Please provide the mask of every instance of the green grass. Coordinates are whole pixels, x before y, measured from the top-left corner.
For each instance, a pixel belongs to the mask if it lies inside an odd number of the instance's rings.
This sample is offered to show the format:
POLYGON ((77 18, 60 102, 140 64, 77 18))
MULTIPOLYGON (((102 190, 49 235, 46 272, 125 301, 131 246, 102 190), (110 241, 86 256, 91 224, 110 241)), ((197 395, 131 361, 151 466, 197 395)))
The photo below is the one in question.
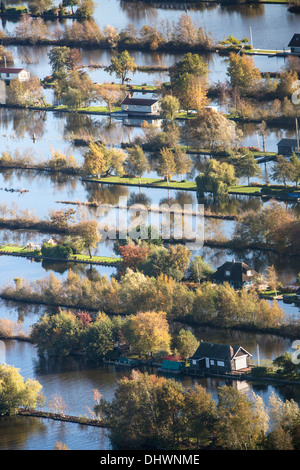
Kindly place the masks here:
MULTIPOLYGON (((77 254, 67 259, 61 259, 66 262, 71 261, 81 261, 89 263, 99 263, 115 265, 122 259, 118 258, 99 256, 92 256, 91 259, 89 255, 77 254)), ((25 248, 27 247, 12 245, 2 245, 0 248, 0 254, 3 253, 19 254, 28 257, 36 256, 42 258, 42 255, 40 251, 32 250, 25 248)))
POLYGON ((141 178, 141 184, 139 184, 139 179, 135 177, 134 178, 113 176, 98 178, 91 178, 90 180, 101 183, 112 184, 128 185, 139 186, 150 186, 154 188, 180 189, 191 190, 196 190, 196 183, 193 181, 170 181, 168 186, 168 182, 162 179, 152 178, 141 178))
POLYGON ((259 186, 247 186, 237 185, 235 186, 231 186, 229 192, 229 194, 241 193, 246 194, 252 195, 255 194, 260 194, 261 190, 261 187, 259 186))

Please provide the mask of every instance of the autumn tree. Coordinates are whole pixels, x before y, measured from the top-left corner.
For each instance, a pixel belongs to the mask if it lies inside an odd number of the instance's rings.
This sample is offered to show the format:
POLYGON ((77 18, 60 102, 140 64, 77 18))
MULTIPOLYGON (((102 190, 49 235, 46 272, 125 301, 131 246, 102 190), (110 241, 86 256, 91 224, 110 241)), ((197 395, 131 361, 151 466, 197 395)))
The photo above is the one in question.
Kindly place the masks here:
POLYGON ((94 0, 80 0, 80 3, 78 8, 76 12, 77 16, 83 19, 89 19, 93 16, 96 6, 96 4, 94 0))
POLYGON ((176 170, 176 174, 180 174, 181 176, 182 181, 183 179, 183 175, 189 173, 191 169, 193 163, 192 160, 187 153, 186 153, 178 146, 177 145, 174 149, 174 158, 176 170))
POLYGON ((260 71, 255 65, 253 58, 243 54, 230 53, 229 58, 229 64, 227 72, 230 82, 232 88, 237 88, 242 96, 250 94, 258 90, 261 83, 261 76, 260 71))
POLYGON ((176 172, 176 165, 174 156, 174 152, 170 149, 166 148, 162 148, 160 152, 157 171, 158 175, 164 177, 167 181, 168 187, 170 181, 172 177, 176 172))
POLYGON ((91 249, 96 248, 101 239, 101 234, 99 233, 98 224, 96 220, 90 220, 86 221, 83 221, 77 224, 76 225, 74 230, 76 235, 80 237, 82 241, 84 249, 86 249, 89 253, 90 258, 92 258, 91 249))
MULTIPOLYGON (((169 72, 171 84, 172 91, 174 95, 178 98, 180 102, 184 99, 193 78, 197 77, 198 80, 201 80, 201 85, 205 86, 208 74, 208 66, 198 54, 186 53, 180 61, 170 68, 169 72)), ((197 82, 195 80, 194 84, 197 82)))
POLYGON ((105 154, 103 150, 103 146, 97 143, 90 142, 89 146, 89 150, 84 154, 84 158, 83 171, 85 174, 92 175, 97 175, 99 179, 106 171, 106 161, 105 154))
POLYGON ((43 404, 44 398, 41 392, 42 386, 38 381, 30 379, 24 380, 18 369, 10 365, 4 364, 0 364, 0 416, 10 415, 9 416, 17 414, 20 407, 24 408, 33 409, 38 405, 43 404))
POLYGON ((53 0, 29 0, 28 3, 29 10, 32 14, 36 15, 37 14, 42 14, 46 11, 51 9, 53 6, 53 0))
POLYGON ((181 329, 176 337, 174 341, 174 346, 178 352, 181 358, 185 361, 194 354, 198 347, 200 343, 199 342, 193 334, 189 330, 181 329))
POLYGON ((124 378, 120 380, 114 398, 111 403, 104 400, 94 408, 104 421, 109 420, 110 424, 110 440, 119 448, 133 449, 156 448, 168 448, 178 442, 179 437, 182 433, 183 428, 182 413, 184 405, 184 390, 182 384, 169 379, 137 371, 133 371, 130 378, 124 378))
POLYGON ((266 269, 265 278, 266 283, 271 290, 275 292, 275 297, 277 294, 278 279, 277 274, 274 265, 270 266, 266 269))
POLYGON ((137 67, 135 63, 134 59, 127 50, 126 50, 119 53, 111 59, 111 64, 104 69, 111 74, 115 73, 117 77, 121 79, 122 86, 123 85, 127 76, 129 72, 135 72, 137 67))
POLYGON ((170 346, 171 338, 165 312, 158 312, 143 312, 130 316, 127 320, 123 330, 126 341, 132 348, 135 351, 140 355, 142 354, 151 355, 160 351, 170 351, 170 346))
POLYGON ((133 148, 128 148, 128 156, 125 162, 125 170, 130 174, 128 175, 133 175, 137 176, 139 180, 139 184, 141 184, 141 178, 145 172, 149 169, 149 163, 147 158, 144 153, 142 148, 136 144, 133 148))
POLYGON ((296 184, 296 188, 298 188, 298 184, 300 180, 300 161, 298 157, 294 152, 290 160, 292 166, 292 170, 291 181, 292 181, 296 184))
POLYGON ((113 107, 118 105, 122 102, 125 97, 125 90, 121 87, 115 84, 105 83, 104 84, 96 85, 96 95, 106 103, 108 107, 110 112, 112 112, 113 107))
POLYGON ((196 147, 210 150, 211 154, 215 150, 221 150, 230 151, 234 148, 238 147, 242 139, 242 134, 234 122, 230 121, 226 116, 219 112, 206 110, 204 109, 199 112, 195 120, 189 124, 191 128, 190 133, 190 137, 193 143, 196 147))
POLYGON ((215 426, 215 431, 217 442, 223 449, 248 450, 254 450, 261 441, 264 434, 266 416, 263 412, 261 415, 256 412, 253 402, 244 394, 233 387, 224 386, 219 389, 219 401, 217 407, 217 420, 215 426))

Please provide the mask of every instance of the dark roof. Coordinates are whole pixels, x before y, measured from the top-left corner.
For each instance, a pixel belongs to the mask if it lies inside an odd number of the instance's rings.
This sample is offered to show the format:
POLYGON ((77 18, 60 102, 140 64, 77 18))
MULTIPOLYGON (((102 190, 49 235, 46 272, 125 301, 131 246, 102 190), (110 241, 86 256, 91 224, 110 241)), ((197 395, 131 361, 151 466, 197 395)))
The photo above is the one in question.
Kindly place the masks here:
POLYGON ((297 139, 283 138, 278 142, 278 144, 276 145, 281 146, 296 146, 297 144, 297 139))
POLYGON ((150 106, 154 104, 159 100, 157 99, 150 99, 134 98, 126 97, 122 103, 122 104, 133 105, 146 106, 150 106))
POLYGON ((221 266, 217 270, 211 277, 213 279, 219 281, 224 281, 229 280, 241 283, 245 282, 249 280, 258 275, 258 273, 245 263, 241 262, 237 262, 234 260, 230 262, 226 262, 221 266), (230 276, 226 276, 226 271, 230 271, 230 276), (246 274, 249 271, 251 271, 251 275, 246 274))
POLYGON ((227 345, 204 342, 201 342, 198 348, 194 354, 190 359, 200 359, 206 357, 226 361, 231 360, 237 353, 241 349, 247 354, 252 355, 243 348, 236 346, 227 345))
POLYGON ((299 46, 300 48, 300 34, 295 33, 292 38, 288 45, 288 47, 295 47, 299 46))
POLYGON ((0 73, 19 73, 25 69, 22 68, 14 68, 0 67, 0 73))

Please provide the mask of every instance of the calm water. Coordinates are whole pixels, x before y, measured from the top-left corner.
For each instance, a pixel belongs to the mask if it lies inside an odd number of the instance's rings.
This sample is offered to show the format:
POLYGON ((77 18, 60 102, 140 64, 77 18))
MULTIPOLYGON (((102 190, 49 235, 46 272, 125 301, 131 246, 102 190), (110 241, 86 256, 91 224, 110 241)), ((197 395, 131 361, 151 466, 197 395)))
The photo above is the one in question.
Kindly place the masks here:
MULTIPOLYGON (((245 5, 235 6, 203 5, 193 6, 188 11, 189 15, 197 25, 202 26, 207 32, 211 32, 214 39, 221 40, 231 34, 239 38, 250 37, 250 28, 252 28, 253 47, 268 49, 280 49, 287 48, 289 41, 299 25, 298 15, 287 12, 287 5, 245 5)), ((138 30, 146 24, 151 25, 158 25, 164 20, 168 20, 170 24, 177 22, 182 13, 186 13, 184 7, 171 8, 161 2, 156 2, 162 6, 157 8, 141 3, 129 3, 118 0, 96 0, 97 6, 94 17, 96 22, 101 29, 109 24, 121 29, 131 22, 138 30)), ((7 32, 14 32, 15 23, 4 21, 3 26, 7 32)), ((51 28, 55 28, 55 23, 48 23, 51 28)), ((70 20, 63 23, 69 24, 70 20)), ((6 4, 14 4, 13 1, 6 4)), ((178 1, 177 5, 183 3, 178 1)))
MULTIPOLYGON (((144 132, 138 127, 124 126, 122 121, 100 116, 85 116, 54 113, 4 110, 0 109, 0 151, 26 149, 40 161, 50 158, 50 147, 72 155, 80 165, 86 148, 73 148, 69 137, 83 129, 92 135, 114 145, 130 141, 144 132), (33 133, 37 138, 36 143, 31 142, 33 133)), ((26 171, 0 171, 0 203, 5 202, 9 208, 34 211, 39 216, 46 217, 50 209, 66 207, 60 200, 95 201, 116 204, 120 196, 126 196, 129 202, 144 201, 149 203, 175 202, 197 204, 196 195, 191 192, 128 188, 124 187, 83 183, 79 179, 48 175, 26 171), (25 194, 8 192, 4 189, 29 189, 25 194)), ((5 361, 20 369, 22 377, 40 380, 47 400, 45 410, 53 394, 61 396, 66 405, 65 413, 93 416, 93 390, 98 389, 108 401, 112 399, 119 379, 131 372, 111 366, 96 366, 74 358, 63 359, 39 357, 35 347, 29 343, 6 340, 5 361)), ((299 25, 299 16, 289 13, 285 5, 262 5, 222 7, 218 5, 202 5, 187 10, 193 20, 213 34, 213 38, 220 40, 231 34, 239 38, 249 36, 251 27, 254 47, 284 49, 299 25)), ((111 445, 105 431, 69 423, 58 423, 40 419, 16 418, 0 418, 0 449, 54 449, 56 441, 64 442, 70 449, 110 449, 111 445)), ((141 4, 137 5, 116 0, 98 0, 95 19, 101 29, 108 23, 121 29, 130 22, 139 29, 145 24, 158 24, 163 20, 176 21, 185 10, 180 7, 170 8, 161 3, 158 8, 141 4)), ((291 341, 275 336, 207 328, 191 328, 199 340, 241 345, 251 353, 254 361, 271 360, 286 351, 291 351, 291 341)), ((215 269, 229 259, 243 260, 258 271, 262 272, 273 263, 283 284, 293 284, 299 270, 299 259, 281 258, 274 254, 251 251, 237 252, 213 249, 205 247, 192 255, 200 254, 215 269)), ((47 264, 20 258, 0 256, 1 285, 20 276, 31 281, 42 278, 53 271, 60 280, 67 275, 70 264, 47 264)), ((15 65, 27 68, 41 79, 51 72, 47 56, 49 47, 9 47, 15 58, 15 65)), ((45 311, 45 307, 0 301, 0 318, 23 322, 25 332, 45 311)), ((231 382, 246 393, 252 390, 262 396, 266 404, 271 393, 275 392, 282 399, 294 399, 300 404, 300 387, 276 387, 268 385, 231 382)), ((259 210, 265 203, 256 198, 236 197, 217 203, 209 198, 203 202, 215 211, 236 213, 249 209, 259 210)), ((137 65, 173 65, 183 54, 166 54, 133 52, 137 65)), ((20 231, 0 230, 0 243, 15 243, 40 242, 51 235, 20 231)), ((211 82, 225 81, 228 60, 215 54, 203 56, 209 65, 211 82)), ((83 51, 83 61, 86 65, 93 64, 109 65, 112 55, 110 51, 83 51)), ((266 141, 267 150, 276 151, 278 141, 283 137, 294 137, 293 130, 270 128, 266 141)), ((213 379, 196 379, 180 378, 186 386, 201 383, 217 399, 217 388, 229 382, 213 379)), ((168 73, 137 73, 130 76, 132 83, 154 83, 169 80, 168 73)), ((263 71, 277 71, 284 67, 284 60, 279 58, 255 57, 255 63, 263 71)), ((205 230, 231 237, 235 222, 207 221, 205 230)), ((255 125, 244 125, 244 145, 263 147, 255 125)), ((87 70, 95 82, 115 80, 101 68, 87 70)), ((103 242, 98 245, 97 254, 108 255, 113 254, 113 242, 103 242)), ((299 319, 300 307, 279 303, 291 318, 299 319)), ((194 166, 188 178, 194 179, 203 166, 203 158, 194 157, 194 166)), ((84 276, 91 267, 87 265, 71 265, 72 269, 84 276)), ((262 166, 263 182, 270 181, 271 165, 262 166)), ((112 268, 94 267, 97 271, 110 277, 114 272, 112 268)), ((5 31, 14 32, 15 22, 2 22, 5 31)), ((100 218, 94 208, 85 211, 89 217, 100 218)), ((53 102, 52 90, 45 90, 47 101, 53 102)), ((172 329, 178 329, 183 325, 175 324, 172 329)), ((153 168, 148 176, 156 175, 153 168)), ((6 4, 25 4, 13 1, 6 4)))

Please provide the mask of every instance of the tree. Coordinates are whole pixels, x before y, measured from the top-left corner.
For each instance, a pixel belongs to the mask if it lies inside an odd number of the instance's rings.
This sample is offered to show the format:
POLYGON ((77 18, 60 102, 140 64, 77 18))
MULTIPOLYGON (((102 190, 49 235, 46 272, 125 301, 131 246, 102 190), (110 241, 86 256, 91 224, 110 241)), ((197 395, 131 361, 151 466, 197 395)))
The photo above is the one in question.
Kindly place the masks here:
POLYGON ((83 19, 88 19, 92 17, 94 13, 96 7, 96 3, 92 0, 80 0, 80 3, 76 13, 78 17, 82 18, 83 19))
POLYGON ((208 90, 207 89, 206 78, 192 75, 187 78, 185 91, 184 89, 180 96, 180 101, 183 108, 188 112, 191 110, 195 110, 199 113, 208 103, 207 94, 208 90))
POLYGON ((211 395, 207 392, 205 388, 197 384, 195 386, 187 389, 185 397, 184 411, 185 425, 185 431, 187 436, 197 440, 197 446, 206 445, 210 440, 216 420, 216 405, 211 395))
POLYGON ((106 40, 111 48, 116 48, 120 39, 119 33, 115 27, 110 25, 106 25, 103 32, 106 40))
POLYGON ((174 121, 175 118, 180 108, 180 104, 178 99, 174 96, 170 95, 166 95, 160 100, 161 114, 163 118, 167 121, 174 121))
POLYGON ((286 351, 283 355, 279 356, 273 360, 273 364, 281 369, 283 374, 286 375, 291 376, 296 375, 297 377, 298 373, 299 365, 294 363, 292 359, 292 355, 287 352, 286 351))
POLYGON ((39 353, 47 352, 50 356, 67 356, 75 352, 79 347, 79 341, 82 325, 79 319, 74 314, 69 311, 61 311, 57 314, 53 315, 46 314, 42 317, 33 325, 30 336, 32 341, 37 345, 39 353))
POLYGON ((194 354, 198 347, 200 343, 199 342, 196 338, 189 330, 181 329, 178 334, 174 342, 174 345, 179 354, 181 358, 185 361, 194 354))
POLYGON ((279 154, 276 158, 275 164, 273 166, 272 177, 275 181, 284 183, 284 186, 287 186, 287 181, 289 181, 293 180, 293 166, 291 163, 291 161, 287 160, 284 156, 280 155, 279 154))
POLYGON ((44 399, 41 393, 42 386, 38 381, 30 379, 24 380, 20 374, 18 369, 10 365, 4 364, 0 364, 0 416, 9 415, 16 415, 20 407, 34 409, 36 405, 40 405, 43 403, 44 399))
POLYGON ((171 84, 171 88, 174 95, 179 99, 180 104, 188 89, 191 77, 197 77, 198 79, 202 79, 202 85, 205 86, 208 73, 208 66, 198 54, 186 53, 180 61, 170 68, 169 72, 171 84))
POLYGON ((50 10, 53 6, 53 0, 29 0, 28 3, 29 10, 32 14, 36 15, 37 14, 42 14, 46 11, 50 10))
POLYGON ((100 85, 96 85, 96 92, 99 97, 108 105, 110 113, 111 111, 112 113, 112 107, 117 105, 121 103, 125 97, 125 90, 116 84, 105 83, 100 85))
POLYGON ((67 66, 70 54, 70 48, 65 46, 57 46, 51 48, 48 54, 49 62, 52 68, 52 74, 57 75, 55 74, 60 74, 65 71, 67 66))
POLYGON ((196 119, 190 123, 191 129, 190 134, 195 146, 213 151, 219 149, 231 151, 232 147, 238 147, 242 139, 242 134, 234 122, 230 121, 226 116, 218 112, 206 110, 202 110, 201 112, 198 112, 196 119))
POLYGON ((124 378, 118 382, 118 386, 113 401, 109 403, 103 400, 95 409, 105 421, 110 421, 110 437, 114 445, 119 448, 132 449, 157 448, 174 446, 183 431, 182 413, 184 405, 184 390, 182 384, 166 378, 139 372, 134 370, 129 378, 124 378))
POLYGON ((293 440, 291 435, 290 432, 284 429, 280 426, 279 426, 269 433, 268 433, 266 441, 266 449, 269 450, 285 451, 290 450, 294 450, 293 440))
POLYGON ((83 172, 88 175, 97 175, 99 179, 106 171, 106 160, 104 150, 101 144, 91 142, 89 145, 89 149, 84 155, 83 172))
POLYGON ((268 286, 271 290, 275 291, 275 296, 277 295, 277 291, 278 279, 275 267, 272 265, 267 268, 265 276, 265 279, 268 286))
POLYGON ((227 194, 230 187, 231 186, 236 183, 237 180, 235 174, 234 166, 225 162, 221 163, 214 159, 211 159, 205 164, 203 173, 200 173, 196 179, 197 187, 197 192, 200 197, 203 197, 205 192, 211 192, 213 195, 218 196, 227 194))
POLYGON ((193 258, 188 269, 188 277, 192 279, 192 280, 200 283, 203 280, 205 280, 209 278, 211 274, 213 274, 214 271, 210 265, 204 261, 204 259, 199 255, 197 255, 193 257, 193 258))
POLYGON ((247 152, 247 153, 235 159, 234 163, 236 176, 240 178, 241 177, 247 177, 248 181, 248 187, 250 184, 250 178, 253 177, 257 176, 258 177, 262 176, 262 174, 261 170, 254 157, 253 153, 249 152, 247 152))
POLYGON ((139 355, 144 354, 148 355, 162 351, 170 352, 170 345, 171 337, 169 331, 169 326, 167 321, 165 312, 152 312, 151 311, 138 313, 137 315, 130 316, 127 320, 123 330, 124 336, 127 342, 139 355))
POLYGON ((115 73, 117 77, 121 79, 122 86, 123 85, 127 76, 129 72, 135 72, 137 67, 135 63, 134 59, 127 50, 118 53, 115 57, 112 57, 111 61, 111 65, 105 68, 105 71, 109 72, 110 75, 115 73))
POLYGON ((174 158, 176 170, 176 174, 181 174, 181 178, 183 181, 183 174, 189 173, 191 169, 193 163, 191 158, 183 151, 181 149, 178 145, 174 149, 174 158))
POLYGON ((98 313, 98 314, 94 322, 90 323, 88 327, 85 329, 82 340, 83 347, 86 353, 88 358, 94 361, 102 359, 109 351, 113 349, 113 331, 112 322, 110 318, 103 313, 98 313))
POLYGON ((229 56, 229 64, 227 74, 229 77, 232 88, 237 88, 241 95, 247 95, 252 93, 256 91, 261 83, 261 76, 260 71, 255 65, 254 60, 250 57, 246 55, 241 54, 231 53, 229 56))
POLYGON ((233 387, 224 386, 219 389, 219 401, 217 407, 217 419, 215 429, 217 442, 223 449, 248 450, 254 450, 260 442, 264 434, 265 424, 265 416, 261 417, 260 415, 256 414, 250 399, 245 395, 233 387))
POLYGON ((173 174, 176 173, 176 165, 173 151, 167 148, 162 148, 160 152, 157 171, 158 175, 163 176, 167 181, 169 187, 169 183, 172 178, 173 174))
POLYGON ((75 232, 82 240, 84 247, 89 253, 91 259, 92 257, 91 249, 96 248, 98 244, 101 240, 101 236, 98 229, 98 224, 96 220, 91 220, 87 221, 84 221, 77 224, 75 228, 75 232))
POLYGON ((63 0, 62 3, 63 7, 67 7, 70 6, 72 11, 72 14, 74 14, 74 6, 78 6, 80 4, 80 0, 63 0))
POLYGON ((298 184, 300 179, 300 161, 294 151, 290 160, 292 167, 292 172, 291 181, 292 181, 296 184, 296 188, 298 188, 298 184))
POLYGON ((125 170, 131 175, 136 175, 139 179, 139 184, 141 184, 141 178, 145 172, 149 169, 149 164, 148 160, 143 151, 141 147, 137 145, 133 147, 128 149, 128 155, 127 159, 125 163, 125 170))

